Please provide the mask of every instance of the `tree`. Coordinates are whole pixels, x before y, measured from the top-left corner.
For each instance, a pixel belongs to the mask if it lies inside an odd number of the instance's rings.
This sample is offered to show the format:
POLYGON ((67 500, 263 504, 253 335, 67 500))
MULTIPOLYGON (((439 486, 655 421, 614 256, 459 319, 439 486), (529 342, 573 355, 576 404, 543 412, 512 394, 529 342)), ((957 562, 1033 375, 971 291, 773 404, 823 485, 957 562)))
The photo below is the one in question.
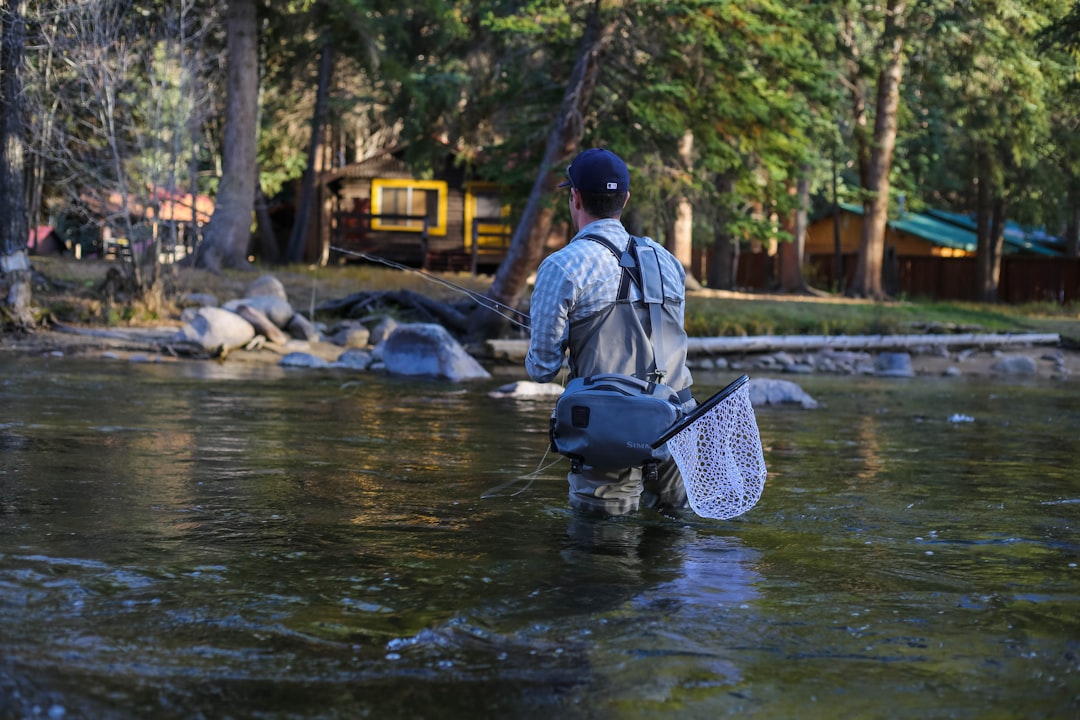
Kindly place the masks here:
POLYGON ((860 180, 862 186, 864 211, 857 265, 848 295, 883 299, 882 273, 889 204, 890 176, 897 134, 901 79, 903 74, 906 0, 888 0, 880 17, 870 7, 859 13, 849 6, 843 7, 840 22, 840 38, 846 54, 846 71, 844 79, 850 95, 860 180), (867 81, 869 77, 875 78, 871 85, 867 81), (871 115, 870 99, 874 101, 871 115))
MULTIPOLYGON (((950 8, 935 15, 917 71, 920 94, 913 96, 914 114, 923 119, 941 157, 924 180, 951 209, 974 215, 977 235, 976 286, 980 300, 992 302, 997 300, 1006 218, 1036 225, 1065 217, 1063 200, 1074 185, 1077 168, 1076 115, 1066 100, 1076 72, 1075 58, 1039 45, 1039 37, 1066 13, 1066 3, 1034 4, 1012 0, 984 0, 950 8)), ((923 140, 923 155, 931 142, 923 140)))
POLYGON ((26 99, 35 117, 30 144, 35 156, 30 169, 34 214, 46 209, 62 230, 78 223, 120 246, 121 289, 153 312, 164 298, 160 261, 164 244, 178 242, 177 224, 196 225, 196 176, 189 160, 196 145, 190 129, 203 117, 203 69, 198 63, 202 44, 213 21, 211 13, 197 12, 194 0, 139 7, 136 13, 128 3, 111 0, 93 0, 78 4, 38 4, 39 17, 48 20, 35 23, 35 53, 29 57, 26 99), (190 199, 179 199, 185 179, 193 191, 190 199))
POLYGON ((0 10, 0 200, 0 275, 6 276, 9 287, 4 307, 5 313, 14 324, 28 327, 34 324, 30 306, 31 299, 30 266, 26 250, 29 233, 26 209, 24 180, 25 158, 25 112, 23 91, 26 0, 15 0, 0 10))
MULTIPOLYGON (((564 176, 555 169, 558 161, 571 157, 581 140, 582 129, 581 118, 587 111, 597 77, 599 55, 611 37, 612 25, 602 21, 601 0, 596 0, 587 16, 579 52, 565 90, 558 114, 546 139, 536 178, 522 214, 515 227, 506 259, 500 266, 486 295, 494 303, 509 306, 515 305, 525 287, 526 278, 538 264, 544 243, 549 234, 553 210, 544 203, 564 176)), ((473 341, 495 336, 503 318, 480 307, 471 315, 469 335, 473 341)))
POLYGON ((238 268, 248 267, 247 255, 252 234, 251 230, 256 194, 256 163, 258 91, 259 87, 256 8, 255 0, 229 0, 226 14, 227 52, 227 103, 225 112, 222 173, 215 204, 215 209, 196 259, 196 265, 216 272, 223 267, 238 268))

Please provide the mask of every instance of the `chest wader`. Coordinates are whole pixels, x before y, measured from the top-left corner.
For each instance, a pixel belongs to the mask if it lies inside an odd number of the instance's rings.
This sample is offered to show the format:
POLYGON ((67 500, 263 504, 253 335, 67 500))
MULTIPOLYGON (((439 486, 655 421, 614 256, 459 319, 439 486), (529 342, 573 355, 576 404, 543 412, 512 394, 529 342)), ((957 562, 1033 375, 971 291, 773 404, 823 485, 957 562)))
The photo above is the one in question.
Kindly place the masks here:
MULTIPOLYGON (((626 251, 622 253, 608 240, 594 236, 582 236, 607 248, 617 259, 622 270, 620 285, 615 303, 601 312, 571 324, 570 331, 572 353, 570 359, 571 377, 585 377, 597 374, 620 374, 631 375, 652 385, 664 383, 667 375, 667 361, 673 359, 682 366, 685 358, 685 333, 671 308, 666 308, 660 262, 655 248, 639 243, 631 235, 626 251), (677 327, 674 356, 665 355, 665 333, 677 327), (636 286, 641 296, 640 302, 630 300, 630 285, 636 286), (670 322, 664 323, 665 315, 670 322)), ((658 461, 650 460, 642 465, 643 481, 654 485, 658 479, 658 461)), ((679 389, 679 399, 684 402, 690 399, 689 386, 679 389)), ((571 459, 571 470, 579 474, 583 469, 581 460, 571 459)))

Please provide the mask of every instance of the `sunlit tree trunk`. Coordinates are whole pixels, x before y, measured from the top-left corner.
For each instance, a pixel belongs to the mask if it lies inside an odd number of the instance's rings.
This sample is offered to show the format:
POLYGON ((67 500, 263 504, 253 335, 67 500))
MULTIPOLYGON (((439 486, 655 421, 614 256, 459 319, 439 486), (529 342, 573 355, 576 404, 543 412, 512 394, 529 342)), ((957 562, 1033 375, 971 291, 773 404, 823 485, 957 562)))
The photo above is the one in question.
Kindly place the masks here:
POLYGON ((884 64, 878 76, 873 133, 869 138, 863 133, 856 133, 857 141, 865 145, 858 148, 861 178, 865 197, 859 256, 849 295, 864 297, 881 298, 885 295, 882 284, 885 232, 888 215, 890 184, 889 176, 896 142, 900 84, 903 70, 903 20, 906 9, 906 0, 890 0, 886 8, 884 64))
POLYGON ((227 106, 225 114, 222 175, 215 203, 215 209, 196 259, 197 266, 216 271, 223 267, 247 267, 247 253, 252 235, 252 221, 256 191, 256 175, 257 107, 258 87, 256 6, 254 0, 228 0, 226 20, 227 47, 227 106))
MULTIPOLYGON (((689 272, 692 264, 693 207, 689 199, 684 196, 678 199, 672 230, 670 251, 689 272)), ((693 131, 687 130, 684 134, 679 144, 679 155, 682 163, 687 172, 691 170, 693 162, 692 154, 693 144, 693 131)))

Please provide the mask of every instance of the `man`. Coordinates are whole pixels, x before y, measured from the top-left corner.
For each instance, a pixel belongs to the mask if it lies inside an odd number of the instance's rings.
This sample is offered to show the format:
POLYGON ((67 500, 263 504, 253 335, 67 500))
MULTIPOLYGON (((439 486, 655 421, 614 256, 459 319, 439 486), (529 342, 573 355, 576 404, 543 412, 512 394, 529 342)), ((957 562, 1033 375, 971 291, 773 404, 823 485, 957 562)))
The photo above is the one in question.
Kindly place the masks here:
MULTIPOLYGON (((687 343, 684 327, 685 271, 677 259, 650 238, 637 238, 639 244, 655 248, 659 259, 664 299, 660 327, 653 329, 650 314, 636 286, 629 287, 629 302, 617 303, 623 272, 616 254, 599 240, 607 240, 620 255, 626 250, 631 238, 619 219, 629 197, 629 171, 621 158, 606 149, 593 148, 580 153, 567 169, 568 180, 559 187, 569 187, 569 208, 576 234, 568 245, 545 259, 538 270, 530 305, 531 339, 525 365, 529 376, 537 382, 553 381, 568 360, 571 378, 604 373, 621 373, 652 381, 658 366, 664 371, 662 382, 677 391, 687 410, 694 405, 690 392, 692 380, 685 363, 687 343), (653 339, 659 337, 664 357, 655 358, 653 339)), ((640 467, 605 473, 586 465, 568 474, 570 503, 576 510, 621 515, 638 510, 641 505, 654 508, 685 507, 686 491, 673 459, 660 464, 657 478, 644 478, 640 467)))

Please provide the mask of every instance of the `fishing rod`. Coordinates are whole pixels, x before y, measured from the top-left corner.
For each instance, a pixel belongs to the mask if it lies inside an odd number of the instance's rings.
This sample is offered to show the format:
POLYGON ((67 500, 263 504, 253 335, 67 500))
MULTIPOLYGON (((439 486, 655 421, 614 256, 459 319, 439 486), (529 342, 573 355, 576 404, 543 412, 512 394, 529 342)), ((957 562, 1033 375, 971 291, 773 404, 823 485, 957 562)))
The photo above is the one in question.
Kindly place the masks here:
POLYGON ((529 316, 521 311, 487 296, 422 270, 366 253, 354 251, 330 245, 331 250, 350 256, 385 265, 395 269, 415 273, 428 280, 465 295, 482 307, 495 313, 518 327, 527 331, 530 329, 528 322, 529 316), (513 313, 525 319, 525 322, 520 321, 503 310, 513 313))

